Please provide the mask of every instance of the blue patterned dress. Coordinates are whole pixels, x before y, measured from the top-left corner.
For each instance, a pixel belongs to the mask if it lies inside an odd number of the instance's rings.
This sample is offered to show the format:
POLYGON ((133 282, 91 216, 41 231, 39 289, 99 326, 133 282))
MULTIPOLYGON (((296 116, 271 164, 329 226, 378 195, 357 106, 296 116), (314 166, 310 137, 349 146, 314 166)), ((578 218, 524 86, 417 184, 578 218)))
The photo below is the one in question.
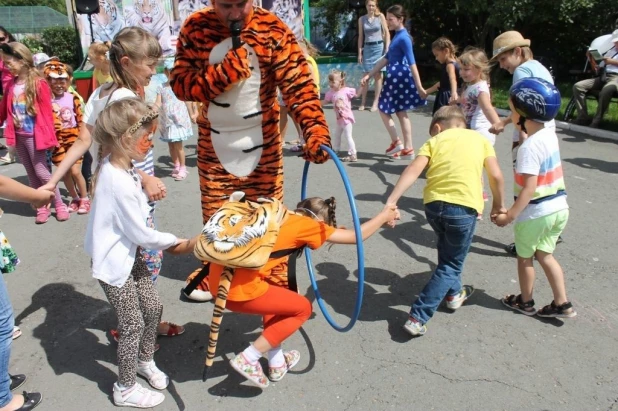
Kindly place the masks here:
POLYGON ((384 83, 379 99, 378 107, 381 112, 388 114, 405 111, 418 107, 427 105, 426 100, 421 99, 419 95, 410 69, 410 65, 415 64, 415 60, 412 47, 412 39, 405 28, 396 32, 385 57, 388 61, 384 83))

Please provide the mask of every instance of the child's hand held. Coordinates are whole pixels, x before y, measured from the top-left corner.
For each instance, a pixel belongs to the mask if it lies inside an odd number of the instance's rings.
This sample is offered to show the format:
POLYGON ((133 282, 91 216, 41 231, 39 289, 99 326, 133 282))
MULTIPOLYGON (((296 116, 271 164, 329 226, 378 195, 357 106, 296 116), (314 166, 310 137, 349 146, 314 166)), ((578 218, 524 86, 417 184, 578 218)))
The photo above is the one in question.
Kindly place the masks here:
POLYGON ((154 177, 149 177, 142 180, 143 189, 149 200, 150 201, 156 201, 161 200, 166 197, 167 193, 165 184, 158 178, 154 177))
POLYGON ((39 208, 45 206, 49 204, 54 200, 55 196, 53 191, 39 189, 39 190, 36 191, 36 196, 37 196, 36 200, 31 203, 37 208, 39 208))

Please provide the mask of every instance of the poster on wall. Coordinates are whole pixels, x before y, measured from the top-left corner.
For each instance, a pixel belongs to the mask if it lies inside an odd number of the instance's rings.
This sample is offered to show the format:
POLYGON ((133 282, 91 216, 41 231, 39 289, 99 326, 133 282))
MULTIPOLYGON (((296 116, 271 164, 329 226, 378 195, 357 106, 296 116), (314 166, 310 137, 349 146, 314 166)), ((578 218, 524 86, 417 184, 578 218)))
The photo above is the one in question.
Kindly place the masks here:
POLYGON ((304 38, 303 4, 303 0, 261 0, 261 7, 267 9, 275 14, 284 22, 288 25, 295 35, 298 40, 304 38))
POLYGON ((172 7, 171 0, 99 0, 99 12, 90 16, 84 15, 78 15, 78 28, 83 49, 86 50, 92 42, 99 42, 112 41, 115 35, 123 28, 129 26, 139 26, 150 32, 159 40, 165 56, 174 55, 176 39, 172 34, 172 7))
MULTIPOLYGON (((164 56, 174 55, 178 35, 181 25, 190 14, 196 11, 210 6, 210 0, 99 0, 100 7, 99 12, 90 16, 84 15, 78 15, 78 27, 82 46, 85 53, 92 42, 99 42, 112 41, 115 35, 123 28, 127 26, 139 26, 153 34, 160 42, 164 56)), ((298 39, 303 38, 304 32, 302 0, 254 0, 254 4, 259 7, 263 7, 274 13, 290 27, 298 39)))

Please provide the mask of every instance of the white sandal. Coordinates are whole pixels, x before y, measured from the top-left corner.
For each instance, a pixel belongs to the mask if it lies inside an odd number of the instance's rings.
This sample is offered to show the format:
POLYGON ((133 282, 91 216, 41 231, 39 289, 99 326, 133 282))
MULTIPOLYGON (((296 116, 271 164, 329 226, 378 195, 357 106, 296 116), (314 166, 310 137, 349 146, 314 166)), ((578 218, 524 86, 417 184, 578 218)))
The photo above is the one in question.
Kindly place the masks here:
POLYGON ((116 382, 115 384, 114 382, 113 393, 114 404, 117 406, 140 408, 151 408, 160 404, 164 401, 165 397, 163 394, 146 389, 138 383, 136 383, 131 387, 122 391, 116 382))
POLYGON ((138 361, 137 370, 137 374, 147 379, 150 385, 154 388, 159 390, 163 390, 168 386, 169 382, 169 377, 156 366, 154 359, 149 362, 143 363, 142 361, 138 361))

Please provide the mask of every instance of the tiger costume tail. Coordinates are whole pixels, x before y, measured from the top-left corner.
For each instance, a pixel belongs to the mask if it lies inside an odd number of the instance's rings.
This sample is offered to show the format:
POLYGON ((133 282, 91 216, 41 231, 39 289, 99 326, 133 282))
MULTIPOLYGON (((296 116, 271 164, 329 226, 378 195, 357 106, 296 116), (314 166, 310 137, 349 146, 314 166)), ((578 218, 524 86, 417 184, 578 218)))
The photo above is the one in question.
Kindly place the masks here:
POLYGON ((222 272, 218 288, 210 327, 210 331, 207 352, 203 374, 203 382, 207 381, 207 374, 210 366, 212 366, 216 352, 216 348, 219 336, 221 323, 227 300, 227 298, 234 273, 233 268, 225 267, 222 272))

